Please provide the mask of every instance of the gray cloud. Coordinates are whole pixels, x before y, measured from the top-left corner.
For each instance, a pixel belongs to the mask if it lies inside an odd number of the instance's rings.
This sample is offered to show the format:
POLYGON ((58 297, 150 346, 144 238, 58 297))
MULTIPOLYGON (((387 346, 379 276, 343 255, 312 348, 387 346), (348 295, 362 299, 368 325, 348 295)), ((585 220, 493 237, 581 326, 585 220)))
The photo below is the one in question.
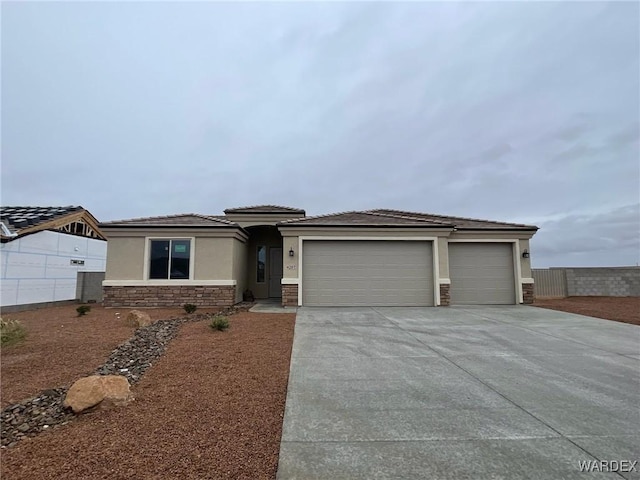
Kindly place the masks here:
POLYGON ((634 264, 638 257, 626 243, 629 228, 619 228, 610 213, 631 208, 639 202, 640 46, 640 6, 636 3, 237 3, 11 3, 2 4, 2 203, 7 204, 83 204, 102 220, 189 211, 216 213, 229 206, 272 202, 303 207, 312 213, 383 206, 511 221, 538 219, 542 229, 534 240, 533 263, 561 265, 565 262, 634 264), (617 241, 617 249, 593 249, 617 241), (587 228, 592 219, 598 231, 587 228), (552 222, 563 215, 562 225, 552 222))

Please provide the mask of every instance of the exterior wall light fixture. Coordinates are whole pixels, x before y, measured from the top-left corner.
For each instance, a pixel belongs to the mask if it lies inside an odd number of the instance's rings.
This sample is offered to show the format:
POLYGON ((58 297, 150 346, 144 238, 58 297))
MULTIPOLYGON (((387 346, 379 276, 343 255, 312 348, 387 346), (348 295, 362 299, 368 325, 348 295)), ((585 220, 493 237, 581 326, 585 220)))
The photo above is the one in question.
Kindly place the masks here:
POLYGON ((291 247, 289 251, 289 256, 292 257, 293 257, 295 253, 294 252, 293 248, 291 247))
POLYGON ((522 254, 523 259, 524 258, 528 258, 530 257, 530 253, 525 249, 522 254))

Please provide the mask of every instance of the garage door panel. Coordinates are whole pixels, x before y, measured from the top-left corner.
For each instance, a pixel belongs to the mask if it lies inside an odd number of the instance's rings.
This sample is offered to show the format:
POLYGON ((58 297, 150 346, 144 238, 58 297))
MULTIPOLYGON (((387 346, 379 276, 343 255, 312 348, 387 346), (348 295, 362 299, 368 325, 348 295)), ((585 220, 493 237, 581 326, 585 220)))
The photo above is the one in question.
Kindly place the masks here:
POLYGON ((513 248, 511 243, 449 243, 449 263, 451 283, 450 292, 451 304, 516 304, 513 259, 513 248))
POLYGON ((403 305, 420 306, 433 305, 433 256, 430 242, 396 241, 305 241, 303 247, 303 304, 311 306, 386 306, 403 305))

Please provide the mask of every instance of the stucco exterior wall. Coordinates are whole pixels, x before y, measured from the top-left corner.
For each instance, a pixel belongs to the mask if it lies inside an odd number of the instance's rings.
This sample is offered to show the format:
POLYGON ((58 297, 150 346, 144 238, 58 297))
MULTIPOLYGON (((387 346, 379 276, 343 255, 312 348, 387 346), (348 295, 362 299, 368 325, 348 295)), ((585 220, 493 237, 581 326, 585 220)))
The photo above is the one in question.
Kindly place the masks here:
POLYGON ((225 238, 198 237, 195 239, 194 258, 194 280, 228 280, 233 279, 234 245, 237 240, 229 237, 225 238))
POLYGON ((300 254, 298 246, 298 236, 291 237, 287 237, 283 237, 283 278, 294 279, 298 277, 299 262, 300 254), (294 251, 294 256, 290 257, 288 253, 292 248, 294 251))
POLYGON ((531 258, 523 258, 522 253, 526 250, 530 252, 529 239, 519 239, 519 248, 521 271, 522 277, 523 279, 527 278, 528 279, 532 278, 531 263, 531 258))
POLYGON ((142 275, 144 263, 145 239, 137 237, 115 237, 109 239, 107 246, 107 255, 105 280, 142 280, 142 275))
POLYGON ((438 251, 439 273, 440 278, 446 279, 450 279, 449 272, 448 242, 446 237, 438 237, 437 241, 438 251))
POLYGON ((248 247, 247 243, 234 240, 233 248, 234 252, 233 269, 233 278, 236 282, 236 302, 242 301, 243 297, 243 293, 247 288, 248 282, 247 273, 247 263, 248 247))

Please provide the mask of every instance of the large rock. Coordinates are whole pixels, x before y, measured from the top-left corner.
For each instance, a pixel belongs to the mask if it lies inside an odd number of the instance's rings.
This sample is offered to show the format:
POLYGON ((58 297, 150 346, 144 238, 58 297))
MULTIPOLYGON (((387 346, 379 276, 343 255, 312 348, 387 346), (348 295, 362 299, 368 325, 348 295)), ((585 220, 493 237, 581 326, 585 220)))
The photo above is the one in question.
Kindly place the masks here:
POLYGON ((136 327, 144 327, 149 325, 153 323, 150 316, 146 313, 138 310, 133 310, 126 316, 126 321, 128 325, 136 327))
POLYGON ((108 405, 122 405, 128 403, 132 398, 128 381, 124 376, 116 375, 108 375, 104 376, 96 375, 82 378, 76 381, 68 391, 65 399, 63 403, 65 407, 71 407, 75 413, 79 413, 104 402, 108 405))

